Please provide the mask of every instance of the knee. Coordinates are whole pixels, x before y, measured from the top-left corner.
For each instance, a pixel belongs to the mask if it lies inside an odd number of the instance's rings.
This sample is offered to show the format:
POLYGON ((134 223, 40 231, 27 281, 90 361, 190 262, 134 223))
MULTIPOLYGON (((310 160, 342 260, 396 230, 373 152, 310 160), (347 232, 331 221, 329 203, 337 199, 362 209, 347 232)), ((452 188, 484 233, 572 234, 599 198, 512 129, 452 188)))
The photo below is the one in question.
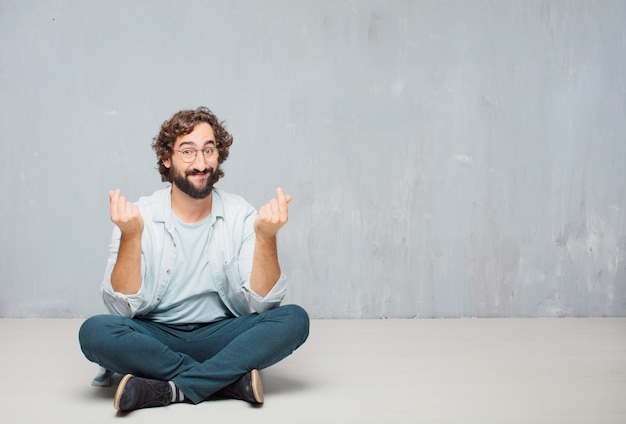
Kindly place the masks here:
POLYGON ((301 340, 299 344, 302 344, 308 338, 310 326, 310 320, 307 312, 301 307, 297 305, 286 305, 281 307, 285 309, 285 312, 288 316, 287 322, 290 324, 293 334, 298 336, 301 340))
POLYGON ((79 342, 81 349, 87 358, 91 358, 91 353, 98 350, 101 345, 108 339, 112 322, 116 320, 118 317, 110 315, 97 315, 89 318, 81 325, 78 335, 79 342))
POLYGON ((98 339, 97 335, 101 333, 103 322, 102 315, 98 315, 88 318, 81 326, 78 335, 79 343, 84 354, 86 355, 92 348, 94 344, 98 339))

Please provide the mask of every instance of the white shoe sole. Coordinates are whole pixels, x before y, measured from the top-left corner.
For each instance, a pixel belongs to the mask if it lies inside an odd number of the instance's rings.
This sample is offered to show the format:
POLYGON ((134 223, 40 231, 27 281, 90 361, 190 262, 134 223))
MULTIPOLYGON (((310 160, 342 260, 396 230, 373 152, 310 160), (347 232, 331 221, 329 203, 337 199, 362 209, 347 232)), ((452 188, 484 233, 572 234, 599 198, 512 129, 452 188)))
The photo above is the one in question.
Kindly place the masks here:
POLYGON ((261 405, 264 401, 264 394, 260 376, 259 372, 256 368, 251 371, 251 384, 253 393, 256 400, 261 405))

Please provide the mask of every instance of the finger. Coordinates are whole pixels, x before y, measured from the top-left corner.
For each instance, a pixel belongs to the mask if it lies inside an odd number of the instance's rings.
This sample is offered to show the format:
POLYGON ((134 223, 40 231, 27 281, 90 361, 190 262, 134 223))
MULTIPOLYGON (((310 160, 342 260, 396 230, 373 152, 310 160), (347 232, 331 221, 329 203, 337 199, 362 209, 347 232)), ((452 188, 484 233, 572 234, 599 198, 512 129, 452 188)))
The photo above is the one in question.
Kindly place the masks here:
POLYGON ((285 201, 285 195, 283 190, 280 187, 276 189, 277 198, 279 202, 281 202, 285 201))
POLYGON ((277 212, 280 219, 284 220, 287 214, 287 200, 283 190, 279 187, 276 191, 278 200, 277 204, 278 208, 277 212))
POLYGON ((133 223, 133 224, 138 226, 143 224, 142 223, 142 219, 138 205, 129 202, 128 207, 128 221, 133 223))
POLYGON ((276 190, 278 200, 281 201, 284 197, 285 202, 288 203, 292 200, 292 196, 284 193, 283 189, 281 188, 277 188, 277 192, 276 190))
POLYGON ((109 196, 110 202, 117 201, 117 200, 119 197, 120 191, 118 190, 112 190, 110 191, 109 192, 109 196))
POLYGON ((115 221, 117 219, 118 215, 118 206, 120 190, 113 190, 109 191, 110 205, 110 213, 111 219, 115 221))
POLYGON ((135 205, 131 202, 127 200, 125 203, 125 216, 127 221, 131 219, 135 216, 135 205))
POLYGON ((126 196, 120 196, 119 206, 118 211, 120 220, 124 222, 127 222, 129 218, 130 214, 132 210, 132 206, 129 201, 124 197, 126 196))
POLYGON ((283 201, 281 204, 281 221, 285 223, 287 222, 288 218, 288 203, 292 201, 292 196, 287 194, 284 194, 281 189, 283 201))
POLYGON ((261 219, 265 219, 267 215, 266 206, 268 205, 264 205, 260 207, 258 213, 258 217, 261 219))
POLYGON ((133 207, 133 214, 134 216, 142 219, 141 213, 140 209, 138 205, 133 203, 132 205, 133 207))
POLYGON ((269 207, 272 215, 277 216, 281 213, 280 212, 279 201, 275 199, 271 199, 269 202, 269 207))
POLYGON ((117 213, 119 218, 122 219, 125 217, 126 203, 126 199, 125 197, 120 195, 119 198, 117 206, 117 213))

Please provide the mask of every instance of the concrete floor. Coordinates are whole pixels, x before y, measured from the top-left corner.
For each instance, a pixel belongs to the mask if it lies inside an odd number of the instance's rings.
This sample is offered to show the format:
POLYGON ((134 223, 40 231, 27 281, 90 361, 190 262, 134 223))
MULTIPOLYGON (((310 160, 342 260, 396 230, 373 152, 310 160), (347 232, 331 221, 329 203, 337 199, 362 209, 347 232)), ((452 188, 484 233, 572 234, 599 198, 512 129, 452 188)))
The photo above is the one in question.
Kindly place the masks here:
POLYGON ((177 404, 162 408, 145 409, 117 417, 112 400, 115 388, 97 388, 89 385, 98 368, 82 357, 77 341, 77 332, 82 320, 0 319, 2 377, 0 387, 0 415, 3 423, 113 423, 197 422, 202 423, 440 423, 586 423, 626 423, 626 318, 613 319, 461 319, 439 320, 313 320, 310 338, 304 346, 284 361, 262 372, 266 402, 260 409, 236 400, 209 401, 199 405, 177 404))

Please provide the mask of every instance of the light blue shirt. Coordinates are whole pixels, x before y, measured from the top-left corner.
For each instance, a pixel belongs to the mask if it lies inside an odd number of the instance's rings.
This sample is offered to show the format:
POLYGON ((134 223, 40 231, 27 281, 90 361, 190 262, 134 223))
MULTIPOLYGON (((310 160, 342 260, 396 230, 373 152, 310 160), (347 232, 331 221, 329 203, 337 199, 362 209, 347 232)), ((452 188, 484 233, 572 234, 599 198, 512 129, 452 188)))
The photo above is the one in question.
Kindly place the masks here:
MULTIPOLYGON (((101 288, 104 303, 110 314, 129 317, 143 317, 171 323, 211 322, 215 311, 185 313, 184 309, 168 312, 168 308, 159 309, 159 305, 164 300, 184 297, 185 286, 183 281, 177 281, 174 277, 179 271, 180 265, 186 261, 182 242, 175 229, 175 219, 171 206, 171 186, 157 191, 150 196, 140 198, 138 203, 144 222, 141 260, 142 284, 138 293, 129 295, 114 291, 110 282, 110 277, 116 261, 121 233, 118 227, 114 227, 104 279, 101 288)), ((214 288, 223 304, 232 315, 237 316, 249 313, 259 312, 279 306, 286 293, 287 279, 282 273, 272 290, 264 298, 250 290, 250 280, 255 242, 254 222, 257 211, 240 196, 214 189, 207 244, 201 259, 206 269, 203 278, 211 279, 206 283, 214 288)))
POLYGON ((174 324, 199 323, 214 322, 232 316, 221 300, 210 275, 210 268, 206 259, 214 219, 212 214, 197 223, 185 223, 174 214, 174 223, 176 235, 181 242, 176 245, 182 251, 182 255, 177 255, 176 272, 172 273, 170 287, 176 287, 178 290, 167 290, 155 307, 146 317, 153 321, 174 324))

